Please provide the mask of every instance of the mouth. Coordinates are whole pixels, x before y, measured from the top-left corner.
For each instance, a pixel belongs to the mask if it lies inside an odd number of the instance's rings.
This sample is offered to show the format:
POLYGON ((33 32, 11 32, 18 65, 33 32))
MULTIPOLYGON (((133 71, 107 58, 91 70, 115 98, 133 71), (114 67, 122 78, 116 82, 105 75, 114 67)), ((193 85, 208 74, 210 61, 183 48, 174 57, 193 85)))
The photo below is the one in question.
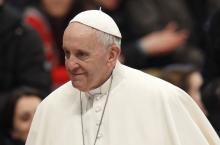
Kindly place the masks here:
POLYGON ((70 74, 74 77, 75 76, 84 75, 86 73, 72 73, 70 74))
POLYGON ((85 74, 83 73, 71 73, 70 76, 71 76, 71 80, 74 80, 72 81, 77 80, 78 80, 85 74))
POLYGON ((83 75, 84 73, 85 72, 74 70, 68 70, 69 75, 73 77, 76 76, 83 75))

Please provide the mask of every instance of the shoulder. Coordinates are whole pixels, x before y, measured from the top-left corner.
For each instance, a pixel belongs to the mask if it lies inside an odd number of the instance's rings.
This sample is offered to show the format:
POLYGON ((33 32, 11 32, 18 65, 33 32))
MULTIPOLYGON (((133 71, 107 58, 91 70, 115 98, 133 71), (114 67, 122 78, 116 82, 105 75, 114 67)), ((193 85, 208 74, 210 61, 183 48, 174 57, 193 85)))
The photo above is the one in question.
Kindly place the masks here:
POLYGON ((34 116, 30 132, 32 132, 32 135, 36 134, 37 132, 42 133, 42 136, 46 135, 43 133, 49 128, 54 125, 55 122, 55 125, 57 121, 61 119, 68 114, 72 114, 72 112, 77 105, 76 103, 79 102, 78 91, 74 88, 72 86, 71 82, 67 82, 67 83, 63 85, 54 91, 45 98, 39 105, 34 115, 34 116))
POLYGON ((146 73, 139 70, 135 69, 122 65, 122 70, 123 68, 124 73, 123 73, 125 81, 127 81, 127 83, 132 84, 138 85, 142 85, 146 87, 158 87, 156 88, 163 87, 161 88, 167 87, 176 88, 175 86, 166 81, 159 78, 146 73))
POLYGON ((159 78, 135 69, 122 65, 122 68, 124 72, 123 75, 124 76, 123 87, 127 89, 128 90, 132 90, 133 92, 137 92, 141 94, 146 94, 143 96, 148 96, 148 94, 154 98, 161 97, 165 98, 170 99, 173 97, 184 96, 188 96, 183 90, 176 86, 166 81, 159 78))
POLYGON ((66 83, 55 90, 44 99, 41 103, 38 108, 40 109, 41 108, 55 108, 53 107, 58 108, 64 106, 69 103, 72 102, 74 102, 74 100, 79 92, 78 91, 78 90, 73 87, 71 83, 71 81, 70 81, 66 83))

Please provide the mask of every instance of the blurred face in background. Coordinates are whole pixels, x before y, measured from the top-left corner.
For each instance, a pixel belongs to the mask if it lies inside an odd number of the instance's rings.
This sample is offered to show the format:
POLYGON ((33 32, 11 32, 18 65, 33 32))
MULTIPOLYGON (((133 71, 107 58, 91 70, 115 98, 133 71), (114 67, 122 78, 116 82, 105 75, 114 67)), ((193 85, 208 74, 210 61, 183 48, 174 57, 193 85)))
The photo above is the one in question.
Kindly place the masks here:
POLYGON ((188 80, 189 84, 189 89, 188 91, 190 95, 194 98, 199 98, 201 97, 200 90, 203 83, 203 79, 201 73, 199 72, 194 72, 189 76, 188 80))
POLYGON ((71 9, 72 5, 73 7, 74 0, 42 0, 42 4, 44 8, 49 15, 53 17, 60 18, 65 17, 71 9))
POLYGON ((35 96, 22 96, 17 102, 16 107, 15 105, 15 110, 13 118, 13 124, 12 137, 16 139, 19 139, 25 142, 27 138, 27 137, 30 127, 34 114, 38 105, 40 104, 41 100, 39 97, 35 96))
POLYGON ((114 10, 118 8, 120 4, 121 0, 96 0, 101 6, 109 10, 114 10))
POLYGON ((187 91, 189 94, 198 105, 205 115, 207 115, 207 111, 201 99, 201 88, 203 84, 203 80, 202 76, 200 72, 195 71, 194 73, 193 71, 192 75, 191 73, 188 79, 189 87, 188 91, 187 91))
POLYGON ((4 5, 3 4, 3 0, 0 0, 0 6, 4 5))

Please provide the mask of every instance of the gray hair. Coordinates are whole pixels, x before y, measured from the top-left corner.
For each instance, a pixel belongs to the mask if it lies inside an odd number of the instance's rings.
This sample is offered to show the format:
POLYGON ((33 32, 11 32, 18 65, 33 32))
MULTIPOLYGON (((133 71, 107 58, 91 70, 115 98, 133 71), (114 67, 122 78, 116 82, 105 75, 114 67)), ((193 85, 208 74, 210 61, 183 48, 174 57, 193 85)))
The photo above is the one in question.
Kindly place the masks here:
POLYGON ((114 44, 119 48, 121 48, 121 38, 117 37, 107 33, 97 30, 95 32, 97 37, 97 41, 101 43, 106 47, 108 47, 114 44))

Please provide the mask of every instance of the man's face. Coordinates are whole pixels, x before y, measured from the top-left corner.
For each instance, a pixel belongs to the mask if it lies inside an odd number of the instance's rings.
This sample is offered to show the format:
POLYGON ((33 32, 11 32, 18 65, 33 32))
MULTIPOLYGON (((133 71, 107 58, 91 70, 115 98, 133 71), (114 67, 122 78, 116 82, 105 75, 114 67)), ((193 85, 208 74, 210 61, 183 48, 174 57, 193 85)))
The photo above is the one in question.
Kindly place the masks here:
POLYGON ((88 91, 95 88, 99 86, 109 77, 112 70, 112 63, 108 61, 110 60, 111 49, 109 48, 103 48, 104 46, 98 42, 97 41, 97 37, 94 29, 90 29, 92 28, 86 26, 79 23, 71 23, 67 28, 64 33, 63 42, 63 47, 65 54, 65 64, 73 85, 76 89, 77 88, 82 91, 88 91))

